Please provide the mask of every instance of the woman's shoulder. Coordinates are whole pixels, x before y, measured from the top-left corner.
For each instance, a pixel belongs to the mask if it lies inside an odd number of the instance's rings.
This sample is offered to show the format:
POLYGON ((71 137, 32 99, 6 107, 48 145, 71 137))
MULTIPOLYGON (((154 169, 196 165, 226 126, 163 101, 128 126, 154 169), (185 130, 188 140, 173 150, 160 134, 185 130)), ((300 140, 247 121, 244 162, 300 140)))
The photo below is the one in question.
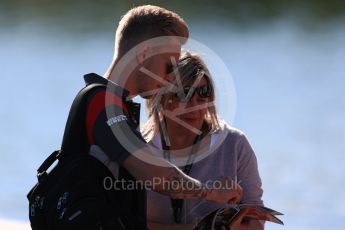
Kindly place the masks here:
POLYGON ((220 121, 219 122, 219 128, 211 134, 211 146, 214 150, 217 149, 230 150, 238 147, 242 142, 246 140, 246 138, 244 132, 236 128, 231 126, 224 121, 222 120, 220 121))
POLYGON ((245 135, 243 131, 230 125, 226 122, 224 120, 220 120, 219 123, 219 129, 215 131, 212 135, 222 135, 227 134, 227 138, 237 138, 241 139, 241 138, 245 137, 245 135))
POLYGON ((222 122, 221 127, 219 130, 220 133, 226 133, 226 134, 222 141, 218 143, 218 144, 220 148, 227 152, 231 152, 236 153, 238 158, 245 159, 243 158, 249 159, 251 158, 254 153, 254 152, 244 132, 237 128, 233 127, 229 125, 225 122, 222 122))

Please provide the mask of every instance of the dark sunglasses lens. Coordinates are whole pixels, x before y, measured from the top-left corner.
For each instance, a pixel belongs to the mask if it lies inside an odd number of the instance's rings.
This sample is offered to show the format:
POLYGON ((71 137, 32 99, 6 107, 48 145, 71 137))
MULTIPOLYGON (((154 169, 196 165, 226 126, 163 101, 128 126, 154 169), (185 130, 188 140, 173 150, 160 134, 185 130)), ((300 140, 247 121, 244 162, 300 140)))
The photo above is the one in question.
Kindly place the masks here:
POLYGON ((206 98, 210 97, 212 92, 212 88, 209 86, 206 86, 198 88, 198 93, 200 97, 201 98, 206 98))
POLYGON ((190 87, 184 87, 183 90, 179 91, 176 93, 175 92, 175 97, 177 97, 183 100, 186 98, 190 90, 190 87))
POLYGON ((188 87, 184 87, 183 90, 183 96, 181 91, 175 94, 176 97, 182 98, 186 98, 189 93, 191 93, 190 97, 188 98, 192 98, 196 92, 200 98, 208 98, 210 97, 212 93, 212 89, 211 86, 205 86, 201 87, 194 88, 188 87), (191 92, 189 91, 194 90, 191 92))

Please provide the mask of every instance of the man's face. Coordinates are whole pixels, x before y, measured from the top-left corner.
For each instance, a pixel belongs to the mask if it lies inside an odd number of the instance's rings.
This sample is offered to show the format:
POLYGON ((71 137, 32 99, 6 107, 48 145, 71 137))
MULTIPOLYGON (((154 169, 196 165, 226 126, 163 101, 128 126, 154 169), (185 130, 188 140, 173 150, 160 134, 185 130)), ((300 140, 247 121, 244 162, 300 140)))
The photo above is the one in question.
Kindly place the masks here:
POLYGON ((154 53, 159 53, 147 59, 141 67, 145 69, 140 71, 140 77, 137 79, 141 82, 138 83, 138 93, 144 98, 149 98, 153 96, 158 91, 154 91, 159 89, 165 85, 169 81, 168 77, 172 70, 173 65, 178 62, 181 50, 181 46, 179 42, 175 41, 170 41, 163 47, 156 47, 152 48, 154 53))

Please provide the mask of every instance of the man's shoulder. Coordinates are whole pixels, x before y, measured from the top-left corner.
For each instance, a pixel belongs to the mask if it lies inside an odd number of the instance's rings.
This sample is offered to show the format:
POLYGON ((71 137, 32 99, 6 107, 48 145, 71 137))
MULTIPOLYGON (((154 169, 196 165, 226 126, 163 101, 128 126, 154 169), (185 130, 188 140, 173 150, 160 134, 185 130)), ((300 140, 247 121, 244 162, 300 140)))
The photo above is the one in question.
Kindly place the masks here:
MULTIPOLYGON (((120 98, 121 100, 125 101, 129 94, 129 92, 125 89, 117 84, 99 75, 94 73, 84 74, 84 80, 86 85, 84 88, 90 87, 90 88, 93 92, 97 92, 102 91, 107 93, 107 95, 112 96, 116 96, 120 98)), ((94 95, 94 94, 95 93, 91 94, 94 95)))

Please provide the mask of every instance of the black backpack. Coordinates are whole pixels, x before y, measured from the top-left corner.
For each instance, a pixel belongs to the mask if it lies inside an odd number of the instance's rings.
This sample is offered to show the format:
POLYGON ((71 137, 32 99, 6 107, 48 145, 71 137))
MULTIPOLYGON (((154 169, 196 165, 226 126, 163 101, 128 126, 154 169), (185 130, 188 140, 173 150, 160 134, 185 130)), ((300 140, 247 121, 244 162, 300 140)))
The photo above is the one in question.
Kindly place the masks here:
MULTIPOLYGON (((85 125, 87 102, 87 96, 93 89, 107 86, 100 84, 90 84, 79 92, 72 105, 66 126, 63 142, 61 150, 53 152, 42 164, 37 171, 38 182, 27 195, 29 202, 29 216, 31 224, 32 230, 50 230, 81 229, 85 230, 146 229, 146 195, 144 191, 126 191, 110 189, 116 181, 109 169, 98 160, 88 154, 90 146, 87 141, 85 125), (57 164, 52 168, 55 161, 57 164), (48 172, 49 167, 53 169, 48 172)), ((135 180, 131 176, 124 168, 120 167, 119 178, 123 178, 127 180, 135 180)))

